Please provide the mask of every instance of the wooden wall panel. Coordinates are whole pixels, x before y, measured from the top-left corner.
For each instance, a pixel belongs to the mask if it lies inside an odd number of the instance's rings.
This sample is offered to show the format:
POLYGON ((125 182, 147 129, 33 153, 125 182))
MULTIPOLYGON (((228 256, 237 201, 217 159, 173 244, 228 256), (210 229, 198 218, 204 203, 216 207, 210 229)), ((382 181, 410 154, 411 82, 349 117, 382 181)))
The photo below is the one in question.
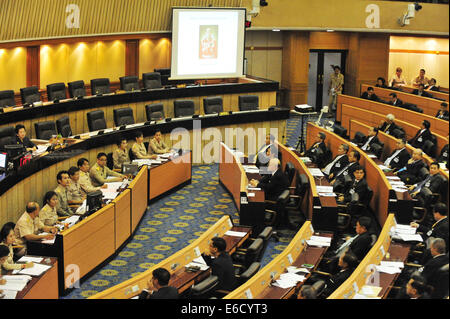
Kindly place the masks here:
POLYGON ((32 86, 38 86, 39 88, 40 80, 40 51, 38 46, 35 46, 31 47, 27 47, 27 60, 26 77, 26 81, 27 87, 32 86))

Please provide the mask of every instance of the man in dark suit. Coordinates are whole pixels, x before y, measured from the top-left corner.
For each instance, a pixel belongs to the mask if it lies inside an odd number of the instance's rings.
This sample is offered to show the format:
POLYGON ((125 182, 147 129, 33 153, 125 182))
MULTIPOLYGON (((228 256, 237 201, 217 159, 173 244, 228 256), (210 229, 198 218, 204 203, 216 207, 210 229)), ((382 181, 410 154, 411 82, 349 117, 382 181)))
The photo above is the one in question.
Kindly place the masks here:
POLYGON ((425 84, 419 84, 419 85, 418 89, 413 90, 412 94, 418 95, 424 97, 432 98, 432 95, 426 91, 425 92, 424 85, 425 84))
POLYGON ((423 233, 424 239, 433 238, 439 238, 443 239, 446 244, 447 250, 448 252, 449 242, 449 231, 448 210, 447 206, 443 203, 437 203, 434 207, 433 211, 433 215, 435 222, 430 228, 425 225, 414 222, 410 223, 411 227, 417 228, 417 231, 423 233))
POLYGON ((449 113, 447 109, 448 106, 446 102, 442 102, 441 105, 440 110, 437 112, 436 117, 442 119, 446 120, 447 122, 449 119, 449 113))
POLYGON ((345 187, 346 181, 353 179, 353 174, 355 170, 359 165, 360 155, 359 151, 353 150, 348 154, 349 163, 345 167, 335 174, 329 176, 330 181, 330 185, 332 185, 335 192, 342 193, 345 187))
POLYGON ((445 254, 446 250, 446 245, 445 241, 441 238, 437 238, 432 241, 430 248, 430 252, 432 257, 424 266, 422 270, 422 275, 426 280, 428 284, 434 288, 434 289, 431 295, 432 299, 441 299, 445 297, 447 293, 449 285, 448 280, 448 276, 446 282, 442 282, 442 278, 439 274, 441 267, 449 263, 449 257, 445 254))
POLYGON ((397 98, 397 94, 395 93, 390 93, 389 96, 390 96, 390 100, 388 104, 395 106, 401 107, 403 103, 402 100, 401 100, 397 98))
POLYGON ((426 91, 435 91, 439 92, 439 88, 436 85, 436 79, 432 78, 431 78, 429 82, 429 84, 426 88, 426 91))
POLYGON ((331 277, 329 279, 326 283, 326 287, 322 295, 323 296, 328 296, 332 293, 342 284, 349 278, 358 265, 358 261, 355 255, 350 251, 346 251, 339 259, 338 264, 340 271, 331 277))
POLYGON ((386 116, 386 120, 381 122, 380 126, 377 128, 381 131, 387 133, 385 134, 393 135, 394 130, 396 129, 400 129, 400 127, 395 124, 395 117, 393 114, 389 114, 387 115, 386 116))
POLYGON ((412 158, 408 160, 406 166, 398 170, 395 174, 407 185, 411 185, 420 181, 418 176, 419 172, 422 168, 427 166, 423 160, 423 151, 420 149, 414 149, 412 154, 412 158))
POLYGON ((333 176, 347 165, 349 162, 347 154, 349 147, 347 144, 341 144, 338 149, 338 155, 329 163, 322 170, 322 171, 326 176, 333 175, 333 176))
POLYGON ((368 87, 367 91, 365 92, 363 92, 362 96, 361 94, 361 98, 366 99, 373 101, 377 101, 379 100, 377 96, 374 92, 374 91, 373 87, 368 87))
POLYGON ((427 140, 432 140, 432 134, 430 130, 430 126, 431 126, 430 122, 428 120, 424 120, 422 123, 422 129, 417 132, 416 134, 409 142, 410 145, 416 148, 422 148, 424 144, 427 140))
POLYGON ((289 181, 285 173, 282 172, 281 166, 281 162, 276 158, 272 158, 269 162, 269 164, 267 168, 268 172, 260 181, 254 179, 250 180, 250 185, 253 187, 257 187, 262 189, 265 193, 265 199, 268 200, 276 201, 280 194, 290 186, 289 181))
POLYGON ((353 180, 349 186, 345 190, 344 194, 338 197, 338 203, 349 203, 355 200, 360 203, 364 203, 368 200, 369 191, 367 183, 365 177, 365 171, 363 167, 357 165, 353 173, 353 180), (355 193, 357 195, 355 198, 355 193))
POLYGON ((256 155, 255 160, 255 166, 259 167, 263 166, 267 166, 270 159, 277 156, 278 155, 278 151, 274 143, 275 142, 275 138, 276 137, 271 134, 266 134, 265 145, 261 146, 256 155))
POLYGON ((434 162, 430 164, 429 176, 419 183, 412 185, 409 189, 410 193, 413 198, 418 200, 421 207, 425 207, 428 202, 430 198, 429 195, 433 193, 439 193, 443 196, 443 187, 445 182, 445 178, 439 173, 439 162, 434 162))
POLYGON ((315 154, 317 151, 317 149, 320 149, 324 155, 326 151, 326 146, 324 142, 325 138, 326 140, 326 136, 323 132, 319 132, 317 136, 314 144, 306 151, 302 153, 301 152, 301 156, 304 156, 312 158, 315 154))
POLYGON ((384 165, 394 170, 395 171, 405 166, 410 158, 410 156, 405 146, 406 144, 406 140, 404 139, 397 139, 396 145, 396 149, 392 152, 390 156, 385 160, 384 165))
POLYGON ((170 278, 170 273, 166 269, 162 268, 156 268, 152 273, 152 278, 148 282, 148 289, 144 289, 139 296, 139 299, 179 299, 178 289, 174 287, 168 286, 170 278))
POLYGON ((219 237, 213 237, 210 244, 209 248, 209 252, 202 254, 202 256, 208 266, 210 266, 212 271, 212 275, 218 276, 218 284, 215 290, 226 290, 230 291, 235 288, 236 284, 235 272, 231 257, 229 255, 226 251, 226 242, 223 238, 219 237))
POLYGON ((445 163, 448 169, 449 147, 449 142, 448 144, 449 139, 449 135, 447 135, 447 144, 442 148, 439 156, 437 160, 440 163, 445 163))
POLYGON ((375 127, 370 127, 368 131, 368 135, 364 137, 362 142, 358 145, 362 150, 366 151, 370 151, 370 148, 372 144, 380 144, 380 142, 377 136, 378 134, 379 129, 375 127))

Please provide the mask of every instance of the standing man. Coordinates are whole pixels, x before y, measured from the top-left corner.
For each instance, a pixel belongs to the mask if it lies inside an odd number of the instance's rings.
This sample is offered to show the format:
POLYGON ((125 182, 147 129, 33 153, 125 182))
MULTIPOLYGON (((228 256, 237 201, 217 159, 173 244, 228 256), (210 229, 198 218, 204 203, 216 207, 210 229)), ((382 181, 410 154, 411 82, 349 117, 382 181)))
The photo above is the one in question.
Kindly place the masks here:
POLYGON ((342 93, 342 91, 344 83, 344 77, 339 66, 333 66, 334 72, 331 76, 330 81, 330 87, 328 93, 330 97, 329 102, 329 106, 332 111, 335 112, 336 110, 337 95, 342 93))
POLYGON ((126 177, 126 176, 114 171, 110 169, 106 166, 107 160, 107 155, 104 153, 99 153, 97 156, 97 162, 90 170, 90 175, 93 185, 98 187, 104 185, 107 181, 112 182, 116 182, 123 181, 126 177), (108 180, 108 176, 112 176, 114 177, 108 180))

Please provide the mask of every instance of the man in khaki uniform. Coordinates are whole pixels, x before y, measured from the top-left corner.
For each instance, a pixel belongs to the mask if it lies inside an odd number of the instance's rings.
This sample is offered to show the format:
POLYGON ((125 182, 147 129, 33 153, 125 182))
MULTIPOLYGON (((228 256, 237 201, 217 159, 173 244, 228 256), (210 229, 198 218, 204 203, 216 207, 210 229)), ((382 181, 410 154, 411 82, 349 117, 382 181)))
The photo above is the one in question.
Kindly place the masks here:
POLYGON ((92 185, 92 182, 90 176, 90 166, 89 161, 85 158, 81 158, 77 161, 77 165, 79 169, 80 167, 80 173, 79 184, 80 184, 83 195, 87 195, 88 193, 93 192, 100 189, 101 188, 107 188, 107 184, 104 184, 104 185, 100 187, 96 187, 92 185))
POLYGON ((142 132, 138 131, 135 136, 136 141, 133 145, 131 150, 134 155, 137 159, 156 159, 158 155, 152 155, 148 154, 144 144, 143 141, 144 140, 142 132))
POLYGON ((339 66, 333 66, 334 72, 331 76, 330 81, 330 87, 328 93, 330 97, 329 101, 329 105, 330 109, 334 112, 336 109, 337 95, 342 93, 342 88, 344 84, 344 76, 339 72, 341 71, 339 66))
POLYGON ((169 152, 170 148, 167 147, 167 146, 162 139, 161 131, 157 131, 154 136, 154 138, 150 140, 148 152, 150 154, 163 154, 169 152))
POLYGON ((99 153, 97 156, 97 162, 90 170, 90 176, 93 185, 98 187, 103 185, 107 182, 114 182, 123 181, 127 177, 110 169, 106 166, 107 160, 107 155, 104 153, 99 153), (114 176, 114 178, 107 180, 108 176, 114 176))
POLYGON ((69 175, 67 171, 63 170, 57 174, 57 179, 58 185, 54 191, 57 195, 58 199, 58 203, 56 207, 58 216, 64 217, 67 216, 71 216, 73 213, 69 206, 68 199, 68 192, 69 194, 68 188, 70 184, 70 180, 69 175))
POLYGON ((33 241, 45 239, 53 239, 58 230, 56 227, 45 226, 42 222, 39 217, 40 208, 38 203, 34 202, 29 202, 26 207, 26 212, 24 212, 17 222, 15 226, 14 231, 16 239, 16 243, 26 245, 26 241, 33 241), (45 235, 39 235, 41 231, 49 233, 45 235))
POLYGON ((83 202, 86 197, 87 196, 83 194, 83 192, 79 183, 80 173, 80 169, 77 167, 72 166, 68 171, 70 179, 70 183, 67 189, 68 191, 68 203, 72 205, 76 205, 78 207, 71 207, 74 212, 83 202))

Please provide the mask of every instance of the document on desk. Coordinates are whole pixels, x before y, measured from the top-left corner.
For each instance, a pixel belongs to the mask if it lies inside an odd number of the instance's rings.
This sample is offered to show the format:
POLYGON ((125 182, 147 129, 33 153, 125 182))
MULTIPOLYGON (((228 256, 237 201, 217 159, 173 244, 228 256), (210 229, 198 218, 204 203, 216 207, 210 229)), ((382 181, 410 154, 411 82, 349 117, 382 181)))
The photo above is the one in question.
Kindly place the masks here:
POLYGON ((15 299, 18 292, 19 291, 9 290, 3 290, 3 293, 0 293, 0 298, 3 294, 3 297, 0 299, 15 299))
POLYGON ((50 145, 49 143, 47 144, 43 144, 37 145, 37 150, 32 153, 32 156, 39 156, 39 155, 44 153, 50 145))
POLYGON ((243 165, 244 171, 247 173, 259 173, 259 168, 254 165, 243 165))
POLYGON ((319 196, 328 197, 335 197, 338 196, 334 193, 318 193, 319 196))
POLYGON ((390 267, 403 268, 404 268, 404 264, 403 262, 391 261, 381 261, 380 264, 380 266, 390 267))
POLYGON ((86 198, 80 206, 79 206, 75 212, 75 214, 79 215, 83 215, 86 212, 87 208, 87 203, 86 198))
POLYGON ((77 223, 80 218, 80 216, 76 215, 74 215, 64 220, 64 224, 65 223, 69 224, 69 227, 71 227, 77 223))
POLYGON ((386 176, 386 178, 390 181, 400 181, 401 179, 397 176, 386 176))
POLYGON ((41 261, 45 258, 39 257, 32 257, 28 256, 24 256, 17 260, 17 262, 25 263, 29 262, 38 263, 43 262, 41 261))
POLYGON ((27 283, 25 282, 11 281, 7 281, 6 284, 2 285, 0 285, 0 290, 4 290, 17 291, 15 292, 20 291, 24 289, 27 283))
POLYGON ((200 270, 204 271, 205 270, 209 269, 209 267, 204 260, 202 256, 196 258, 190 263, 185 266, 185 267, 189 267, 193 266, 196 267, 200 267, 200 270))
POLYGON ((395 228, 394 229, 395 233, 399 234, 403 234, 412 235, 416 234, 417 229, 409 225, 405 225, 397 224, 395 228))
POLYGON ((382 289, 382 287, 365 285, 361 288, 360 293, 362 294, 366 296, 366 297, 375 298, 376 298, 381 291, 382 289))
POLYGON ((244 232, 233 231, 230 230, 228 231, 223 235, 226 235, 236 237, 242 237, 247 236, 245 235, 248 233, 244 232))
MULTIPOLYGON (((43 239, 42 238, 41 243, 46 244, 54 244, 56 237, 55 235, 53 238, 54 239, 43 239)), ((43 232, 38 235, 47 235, 50 233, 45 232, 43 232)))
POLYGON ((328 242, 319 240, 315 240, 309 239, 311 240, 306 240, 306 242, 309 246, 324 247, 329 247, 331 244, 331 242, 328 242))
POLYGON ((51 266, 40 264, 34 264, 33 267, 29 268, 21 269, 23 270, 19 271, 19 274, 26 275, 35 276, 39 276, 46 272, 47 270, 51 268, 51 266))
POLYGON ((371 158, 377 158, 377 156, 373 154, 368 154, 368 157, 371 158))
POLYGON ((363 294, 356 293, 352 299, 381 299, 381 297, 370 297, 363 294))
POLYGON ((324 175, 320 169, 318 168, 308 168, 308 169, 312 175, 312 176, 319 177, 323 177, 324 175))
POLYGON ((318 193, 333 193, 333 187, 331 186, 316 186, 316 189, 318 193))
POLYGON ((392 274, 401 273, 401 269, 399 267, 395 267, 387 266, 378 265, 374 267, 378 272, 383 273, 392 274))
POLYGON ((332 238, 330 237, 314 236, 314 235, 310 237, 310 240, 322 242, 329 243, 331 243, 332 238))
POLYGON ((414 241, 423 242, 423 239, 420 234, 414 234, 412 235, 408 234, 403 234, 401 233, 397 235, 401 240, 406 241, 414 241))

